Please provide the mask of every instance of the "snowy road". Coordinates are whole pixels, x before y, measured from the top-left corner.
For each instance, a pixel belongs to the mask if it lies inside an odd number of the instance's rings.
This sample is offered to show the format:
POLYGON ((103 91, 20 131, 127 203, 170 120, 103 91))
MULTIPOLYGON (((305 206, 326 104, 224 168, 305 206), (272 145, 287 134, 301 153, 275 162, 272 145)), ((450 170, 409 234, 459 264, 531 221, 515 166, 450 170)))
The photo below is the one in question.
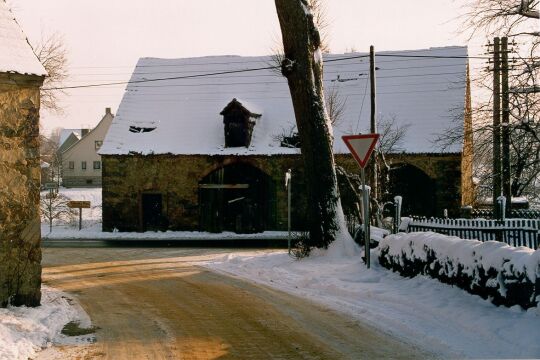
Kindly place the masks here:
MULTIPOLYGON (((44 253, 44 280, 46 284, 63 290, 74 295, 98 327, 97 343, 77 348, 57 349, 56 358, 121 359, 204 359, 227 358, 258 359, 296 359, 417 358, 427 355, 411 347, 369 328, 357 321, 291 295, 242 280, 218 274, 193 263, 229 253, 231 249, 109 248, 45 248, 44 253)), ((47 359, 56 357, 48 352, 47 359)))

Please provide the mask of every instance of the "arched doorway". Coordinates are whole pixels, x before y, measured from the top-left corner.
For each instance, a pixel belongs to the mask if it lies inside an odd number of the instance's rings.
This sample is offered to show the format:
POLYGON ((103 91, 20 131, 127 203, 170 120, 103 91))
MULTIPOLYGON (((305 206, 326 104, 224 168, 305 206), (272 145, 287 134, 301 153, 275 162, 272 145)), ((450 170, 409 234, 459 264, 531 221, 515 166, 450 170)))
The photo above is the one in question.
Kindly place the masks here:
POLYGON ((268 229, 272 229, 275 225, 275 187, 271 178, 257 168, 243 163, 236 163, 215 170, 199 181, 199 195, 200 225, 201 231, 219 232, 224 231, 231 231, 239 233, 248 233, 261 232, 268 229))
POLYGON ((389 173, 389 193, 391 200, 394 196, 399 195, 403 197, 402 214, 405 216, 413 215, 424 216, 434 216, 436 209, 436 195, 435 182, 428 175, 418 168, 409 164, 396 164, 391 167, 389 173))

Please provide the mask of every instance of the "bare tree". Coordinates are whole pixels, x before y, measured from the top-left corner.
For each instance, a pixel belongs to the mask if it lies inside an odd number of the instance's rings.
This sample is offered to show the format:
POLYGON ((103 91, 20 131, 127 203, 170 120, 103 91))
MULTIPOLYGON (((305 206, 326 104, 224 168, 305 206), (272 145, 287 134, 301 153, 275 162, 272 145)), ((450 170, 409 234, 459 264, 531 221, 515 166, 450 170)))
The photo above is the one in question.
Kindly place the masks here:
POLYGON ((59 145, 60 135, 62 128, 54 128, 48 136, 44 135, 42 130, 40 128, 40 156, 41 160, 46 162, 50 164, 50 177, 51 181, 59 181, 61 163, 60 162, 60 154, 58 153, 59 145))
POLYGON ((380 116, 377 123, 380 137, 379 138, 379 151, 382 155, 404 151, 402 144, 408 129, 412 124, 399 124, 397 121, 397 117, 394 113, 388 116, 389 117, 380 116))
POLYGON ((342 215, 338 189, 332 143, 333 139, 330 119, 325 108, 325 99, 323 89, 323 69, 321 44, 321 38, 310 3, 306 0, 275 0, 276 7, 281 29, 284 51, 284 57, 281 63, 281 73, 287 78, 294 109, 296 121, 301 140, 301 149, 304 162, 308 200, 308 224, 311 246, 326 247, 337 238, 339 232, 346 227, 339 219, 342 215))
POLYGON ((70 222, 76 217, 76 213, 73 209, 68 207, 68 203, 70 199, 64 195, 52 191, 44 194, 40 197, 40 204, 41 214, 42 220, 47 221, 52 229, 52 227, 54 222, 60 221, 65 223, 70 222))
POLYGON ((62 113, 62 109, 59 103, 61 96, 67 94, 62 90, 58 88, 63 86, 63 81, 68 77, 67 64, 67 50, 62 36, 56 32, 51 35, 42 38, 35 48, 35 53, 47 71, 48 75, 45 79, 41 92, 41 105, 46 109, 58 113, 62 113))
MULTIPOLYGON (((483 33, 486 37, 499 36, 506 36, 511 40, 513 53, 509 54, 511 61, 509 76, 510 91, 509 98, 510 122, 511 172, 512 196, 526 195, 532 198, 540 198, 540 95, 537 80, 540 73, 540 59, 539 55, 540 33, 538 26, 539 12, 539 0, 472 0, 466 5, 463 17, 465 28, 471 35, 483 33)), ((475 157, 475 176, 479 183, 477 188, 481 197, 486 197, 490 195, 493 172, 491 168, 492 156, 492 99, 490 98, 473 106, 475 157)), ((492 92, 492 74, 490 70, 474 75, 473 80, 480 92, 492 92)))
POLYGON ((346 105, 346 99, 341 96, 339 90, 336 86, 331 86, 325 93, 325 98, 327 111, 332 125, 335 126, 339 125, 343 117, 345 111, 346 105))

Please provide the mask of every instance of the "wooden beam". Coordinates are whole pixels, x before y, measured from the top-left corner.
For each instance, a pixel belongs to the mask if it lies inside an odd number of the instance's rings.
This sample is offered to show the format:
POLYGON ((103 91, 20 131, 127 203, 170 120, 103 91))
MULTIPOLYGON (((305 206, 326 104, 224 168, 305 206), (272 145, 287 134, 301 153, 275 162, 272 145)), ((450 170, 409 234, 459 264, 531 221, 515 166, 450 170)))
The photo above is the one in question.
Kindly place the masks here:
POLYGON ((249 184, 199 184, 199 188, 204 189, 245 189, 249 188, 249 184))

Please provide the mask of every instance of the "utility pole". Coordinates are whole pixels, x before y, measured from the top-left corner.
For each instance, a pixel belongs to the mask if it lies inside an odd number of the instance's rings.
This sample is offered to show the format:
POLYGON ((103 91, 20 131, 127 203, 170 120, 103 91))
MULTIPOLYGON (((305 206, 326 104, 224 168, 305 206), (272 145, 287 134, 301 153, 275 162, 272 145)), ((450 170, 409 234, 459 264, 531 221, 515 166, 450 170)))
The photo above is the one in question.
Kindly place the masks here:
POLYGON ((501 86, 502 94, 502 129, 501 133, 502 139, 502 189, 503 194, 506 198, 506 214, 508 218, 510 215, 512 203, 511 200, 512 195, 511 188, 511 175, 510 152, 510 122, 509 117, 510 113, 509 104, 509 82, 508 45, 508 38, 504 36, 501 40, 501 74, 502 82, 501 86))
MULTIPOLYGON (((376 94, 375 55, 374 47, 372 44, 370 47, 370 93, 371 105, 370 128, 370 133, 373 134, 377 133, 376 110, 376 94)), ((377 177, 378 171, 377 158, 378 158, 376 149, 372 168, 371 177, 371 189, 372 195, 375 200, 379 199, 378 184, 377 177)))
POLYGON ((501 135, 500 122, 501 118, 500 109, 501 105, 500 88, 500 41, 499 37, 494 37, 493 61, 494 65, 493 90, 493 201, 494 213, 496 213, 497 198, 501 196, 502 181, 501 174, 501 135))

